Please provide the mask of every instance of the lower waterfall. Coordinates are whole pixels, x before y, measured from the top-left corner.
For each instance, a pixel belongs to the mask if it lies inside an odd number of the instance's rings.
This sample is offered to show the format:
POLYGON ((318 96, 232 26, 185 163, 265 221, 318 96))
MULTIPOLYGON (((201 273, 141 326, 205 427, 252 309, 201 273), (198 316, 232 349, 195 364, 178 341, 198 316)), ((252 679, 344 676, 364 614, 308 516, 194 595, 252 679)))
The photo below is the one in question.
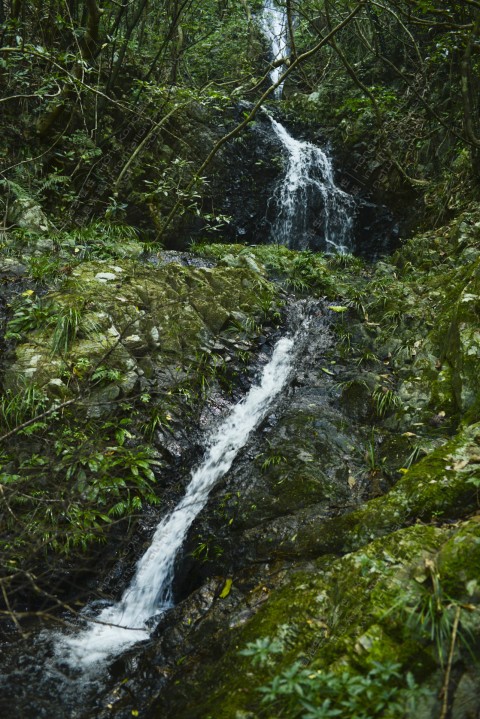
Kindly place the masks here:
POLYGON ((148 639, 150 631, 146 624, 153 617, 157 616, 173 605, 172 584, 177 555, 193 522, 206 503, 210 491, 218 480, 229 470, 238 452, 245 444, 250 434, 266 414, 273 400, 284 387, 292 367, 292 354, 299 337, 289 338, 284 336, 276 345, 271 359, 263 369, 259 384, 252 386, 246 397, 239 402, 212 435, 203 462, 192 474, 185 496, 171 513, 164 518, 158 526, 149 548, 138 562, 135 576, 120 601, 104 609, 85 630, 75 635, 57 635, 55 650, 56 658, 76 668, 97 669, 99 664, 140 641, 148 639))

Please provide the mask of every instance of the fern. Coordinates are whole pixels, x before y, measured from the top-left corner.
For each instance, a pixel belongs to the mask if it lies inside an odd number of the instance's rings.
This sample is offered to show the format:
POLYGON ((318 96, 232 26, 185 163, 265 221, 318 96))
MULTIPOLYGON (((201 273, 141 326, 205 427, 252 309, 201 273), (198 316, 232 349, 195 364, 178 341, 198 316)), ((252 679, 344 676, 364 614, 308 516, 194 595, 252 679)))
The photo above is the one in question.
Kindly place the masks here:
POLYGON ((60 175, 53 173, 45 178, 39 185, 36 189, 36 193, 40 195, 43 191, 58 187, 58 185, 64 184, 68 184, 70 182, 71 178, 65 175, 60 175))
POLYGON ((15 195, 16 199, 26 199, 31 198, 31 193, 23 187, 14 181, 5 179, 0 179, 0 186, 6 187, 8 192, 11 192, 15 195))

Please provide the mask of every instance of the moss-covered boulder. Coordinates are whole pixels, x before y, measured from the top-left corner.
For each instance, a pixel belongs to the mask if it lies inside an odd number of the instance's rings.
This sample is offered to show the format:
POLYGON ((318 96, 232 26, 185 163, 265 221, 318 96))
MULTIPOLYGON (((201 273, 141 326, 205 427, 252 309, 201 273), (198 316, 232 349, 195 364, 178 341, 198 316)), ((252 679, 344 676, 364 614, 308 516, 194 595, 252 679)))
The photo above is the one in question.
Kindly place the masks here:
POLYGON ((333 552, 337 553, 355 550, 376 538, 390 533, 412 522, 465 516, 475 508, 477 500, 476 488, 470 480, 476 480, 480 473, 480 424, 475 424, 466 429, 453 439, 411 467, 386 495, 373 499, 362 507, 348 514, 324 521, 314 508, 309 508, 291 516, 289 521, 275 521, 253 529, 246 536, 254 553, 265 558, 274 556, 303 557, 333 552))
MULTIPOLYGON (((28 381, 46 390, 51 396, 71 397, 77 390, 75 379, 101 366, 117 372, 116 385, 124 397, 162 376, 163 383, 173 382, 176 374, 203 352, 208 352, 216 336, 236 323, 234 313, 242 312, 253 320, 265 318, 271 309, 275 293, 271 285, 253 271, 246 268, 187 268, 176 264, 154 267, 124 261, 120 262, 90 262, 77 266, 62 287, 33 303, 30 295, 18 307, 9 327, 21 337, 5 375, 6 389, 17 390, 28 381)), ((105 412, 109 411, 109 403, 103 395, 99 398, 92 393, 87 401, 103 405, 105 412)))
MULTIPOLYGON (((193 719, 256 717, 297 716, 302 707, 302 697, 310 690, 313 694, 313 706, 321 707, 327 695, 322 695, 317 673, 328 676, 332 686, 336 675, 351 677, 351 691, 361 693, 358 682, 367 681, 376 667, 384 667, 383 673, 375 679, 376 687, 384 681, 393 717, 437 717, 441 707, 440 693, 445 680, 445 662, 453 644, 454 682, 449 688, 448 704, 454 707, 451 717, 464 717, 462 702, 475 707, 475 692, 480 682, 480 673, 471 664, 467 642, 480 641, 480 594, 477 581, 480 544, 480 524, 474 519, 454 527, 414 526, 397 531, 339 559, 327 557, 292 574, 282 587, 272 592, 246 622, 244 613, 229 625, 234 637, 221 657, 203 657, 203 666, 178 670, 176 684, 169 701, 166 715, 164 705, 158 704, 147 714, 150 718, 164 716, 193 719), (296 677, 298 687, 304 682, 304 694, 288 685, 287 676, 296 677), (396 671, 389 674, 387 668, 396 665, 396 671), (458 618, 457 630, 453 630, 456 614, 458 618)), ((333 706, 339 708, 341 717, 352 717, 343 693, 333 697, 333 706)), ((191 631, 207 631, 210 609, 191 631)), ((348 684, 337 690, 350 694, 348 684)), ((224 600, 218 595, 213 602, 220 605, 224 600)))
POLYGON ((184 455, 194 454, 201 430, 196 434, 191 430, 210 393, 221 396, 252 358, 251 352, 262 327, 278 309, 274 287, 250 268, 186 267, 176 263, 154 266, 127 260, 86 262, 75 266, 64 281, 46 294, 27 289, 16 298, 7 328, 11 348, 5 361, 4 386, 0 415, 1 434, 8 436, 0 470, 2 517, 0 524, 2 560, 8 574, 21 564, 38 573, 48 551, 68 554, 77 549, 86 551, 94 541, 105 540, 112 524, 158 502, 167 484, 174 484, 174 467, 184 455))

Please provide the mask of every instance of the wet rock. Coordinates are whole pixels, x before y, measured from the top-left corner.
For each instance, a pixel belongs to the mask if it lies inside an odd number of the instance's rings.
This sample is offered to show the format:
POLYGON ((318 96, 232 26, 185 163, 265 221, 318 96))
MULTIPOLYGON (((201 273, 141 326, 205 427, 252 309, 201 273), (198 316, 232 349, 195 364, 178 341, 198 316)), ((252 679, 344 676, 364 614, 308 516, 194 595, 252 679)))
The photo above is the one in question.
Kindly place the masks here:
POLYGON ((469 480, 476 475, 477 469, 475 458, 480 437, 480 424, 470 427, 413 466, 386 495, 369 501, 365 506, 350 513, 322 522, 323 516, 315 508, 301 512, 285 526, 279 520, 249 531, 250 555, 270 557, 284 554, 303 557, 332 552, 336 553, 354 550, 377 537, 388 534, 416 519, 428 521, 434 516, 463 517, 475 507, 475 491, 469 480))
POLYGON ((291 388, 285 397, 265 419, 224 480, 224 485, 211 498, 208 512, 201 516, 192 528, 186 548, 186 556, 177 571, 176 590, 180 597, 203 581, 209 572, 239 571, 258 559, 289 556, 289 548, 284 553, 281 541, 282 536, 295 537, 303 523, 302 516, 315 516, 316 522, 349 510, 370 490, 362 448, 365 436, 343 413, 337 402, 337 392, 330 377, 322 371, 323 362, 318 359, 328 351, 332 339, 324 322, 309 328, 308 341, 299 349, 295 370, 290 379, 291 388), (191 556, 199 545, 209 547, 208 562, 193 561, 191 556), (303 382, 296 381, 300 374, 303 382))
POLYGON ((16 259, 12 258, 5 257, 0 260, 0 275, 19 277, 24 276, 27 272, 26 266, 16 259))
POLYGON ((111 415, 114 408, 114 402, 119 398, 121 391, 119 386, 111 385, 90 393, 88 400, 87 414, 88 418, 99 417, 106 415, 111 415))
MULTIPOLYGON (((176 580, 177 606, 161 618, 152 640, 115 662, 110 679, 111 695, 102 694, 95 715, 128 717, 141 710, 147 719, 234 719, 262 714, 278 716, 285 707, 261 705, 258 689, 299 662, 313 672, 347 672, 364 677, 375 663, 399 662, 402 687, 410 670, 425 691, 409 715, 429 719, 439 716, 452 623, 457 608, 461 611, 460 631, 480 644, 478 573, 480 544, 477 499, 480 435, 478 420, 478 259, 474 248, 479 228, 462 221, 449 238, 421 235, 367 278, 369 297, 353 295, 360 309, 346 311, 336 318, 318 303, 310 313, 313 330, 301 351, 288 393, 262 423, 190 532, 176 580), (272 652, 263 666, 239 651, 267 638, 281 644, 281 652, 272 652), (421 613, 430 606, 447 629, 443 642, 443 660, 421 613), (376 411, 371 397, 378 386, 399 400, 384 413, 376 411), (384 472, 389 480, 380 497, 373 485, 384 472)), ((196 353, 217 352, 226 359, 251 347, 238 328, 254 316, 252 306, 262 275, 250 268, 226 266, 207 272, 176 265, 154 269, 152 276, 125 262, 122 274, 108 262, 86 269, 87 288, 95 273, 110 272, 119 280, 96 284, 97 298, 87 292, 89 311, 101 327, 105 347, 112 350, 112 366, 121 368, 127 386, 121 393, 136 392, 135 377, 167 389, 175 378, 185 380, 196 353), (240 333, 230 339, 225 330, 240 333)), ((474 714, 479 675, 459 636, 455 646, 450 689, 451 719, 469 719, 474 714)), ((181 425, 180 411, 159 441, 177 461, 188 455, 195 441, 181 425)), ((17 362, 24 353, 27 370, 51 383, 51 392, 60 392, 58 367, 49 375, 33 341, 17 348, 17 362)), ((228 404, 216 386, 200 417, 202 428, 228 411, 228 404)), ((79 337, 73 352, 93 351, 98 339, 79 337)), ((338 293, 348 292, 343 271, 334 275, 338 293)), ((267 357, 273 337, 267 333, 262 357, 267 357)), ((132 556, 148 541, 146 529, 132 556)), ((315 260, 315 267, 329 272, 324 260, 315 260)), ((187 477, 176 477, 177 493, 187 477)), ((315 292, 327 286, 323 274, 315 292)), ((309 271, 302 255, 302 272, 309 271)))
MULTIPOLYGON (((235 719, 243 712, 258 712, 260 708, 259 688, 297 661, 312 671, 351 671, 354 676, 367 672, 374 662, 385 664, 393 660, 400 665, 399 685, 405 685, 405 673, 412 670, 425 689, 416 693, 416 712, 407 716, 437 717, 439 709, 438 692, 445 677, 436 648, 428 640, 428 634, 416 629, 412 618, 433 591, 428 579, 434 575, 451 592, 449 601, 462 603, 467 579, 477 575, 472 563, 461 578, 457 576, 455 564, 448 567, 441 562, 447 553, 461 551, 463 533, 479 536, 478 522, 467 522, 457 528, 416 525, 393 533, 388 537, 367 544, 360 550, 340 558, 324 557, 313 567, 304 566, 289 574, 289 579, 271 593, 255 614, 233 629, 233 641, 212 653, 202 657, 202 664, 187 663, 178 669, 174 688, 154 702, 147 718, 205 719, 214 715, 235 719), (282 646, 282 652, 269 655, 269 663, 255 665, 250 656, 238 652, 260 638, 265 641, 274 640, 282 646), (207 696, 204 691, 205 686, 210 688, 207 696)), ((463 677, 451 690, 452 718, 469 717, 480 675, 471 665, 468 651, 459 647, 456 659, 456 670, 463 677)), ((480 639, 480 626, 477 622, 472 632, 480 639)), ((282 699, 277 697, 276 712, 281 711, 282 699)), ((449 639, 447 635, 442 649, 448 651, 449 639)), ((462 616, 465 622, 470 614, 466 610, 462 616)), ((441 611, 450 612, 446 602, 441 611)))
POLYGON ((472 669, 463 674, 454 692, 454 698, 451 710, 451 716, 455 719, 472 719, 478 715, 478 699, 480 692, 480 677, 472 669))

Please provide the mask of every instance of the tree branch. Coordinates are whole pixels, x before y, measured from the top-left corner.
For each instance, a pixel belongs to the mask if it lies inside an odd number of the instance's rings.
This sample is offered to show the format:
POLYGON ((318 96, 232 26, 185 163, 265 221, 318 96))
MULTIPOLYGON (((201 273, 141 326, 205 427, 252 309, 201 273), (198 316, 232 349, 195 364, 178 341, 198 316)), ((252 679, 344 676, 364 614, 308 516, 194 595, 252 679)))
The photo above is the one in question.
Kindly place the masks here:
POLYGON ((452 666, 456 641, 461 613, 461 607, 457 605, 455 611, 454 623, 452 629, 449 653, 447 666, 445 674, 442 692, 443 694, 442 707, 439 719, 446 719, 448 711, 449 690, 449 686, 452 666))

